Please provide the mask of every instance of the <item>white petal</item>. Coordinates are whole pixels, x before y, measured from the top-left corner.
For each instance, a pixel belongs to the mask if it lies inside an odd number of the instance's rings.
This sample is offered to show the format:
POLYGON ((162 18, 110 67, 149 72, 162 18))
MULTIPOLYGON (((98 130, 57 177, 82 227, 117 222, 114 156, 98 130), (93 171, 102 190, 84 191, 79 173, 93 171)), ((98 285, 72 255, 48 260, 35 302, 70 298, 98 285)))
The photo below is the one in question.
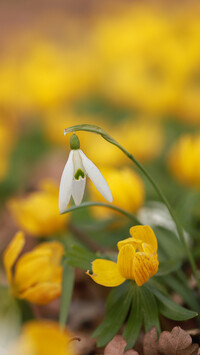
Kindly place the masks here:
POLYGON ((61 177, 59 193, 59 209, 61 213, 65 211, 69 202, 72 192, 72 187, 74 170, 73 161, 73 153, 74 151, 72 150, 69 155, 68 161, 67 162, 65 166, 61 177))
POLYGON ((86 181, 86 177, 82 178, 84 179, 80 178, 79 180, 74 179, 73 181, 72 188, 72 196, 74 200, 75 204, 76 205, 80 205, 81 202, 84 194, 86 181))
POLYGON ((94 164, 91 160, 89 160, 86 156, 82 151, 83 150, 79 150, 79 151, 82 161, 84 168, 89 177, 94 184, 97 189, 101 194, 108 202, 112 202, 113 200, 112 194, 110 189, 105 179, 99 170, 94 164))
POLYGON ((80 169, 84 172, 85 172, 82 162, 82 160, 80 154, 80 149, 76 150, 74 150, 73 158, 74 168, 74 172, 75 174, 77 170, 80 169))

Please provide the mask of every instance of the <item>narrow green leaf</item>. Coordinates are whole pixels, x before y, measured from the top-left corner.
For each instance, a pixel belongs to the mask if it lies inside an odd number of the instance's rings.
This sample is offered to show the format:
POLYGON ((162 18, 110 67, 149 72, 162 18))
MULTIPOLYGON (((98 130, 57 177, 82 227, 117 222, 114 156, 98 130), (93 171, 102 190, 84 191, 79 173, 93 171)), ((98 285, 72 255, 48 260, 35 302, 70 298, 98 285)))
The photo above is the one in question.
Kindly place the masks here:
POLYGON ((148 281, 148 285, 150 288, 154 288, 161 292, 161 293, 166 295, 167 297, 168 295, 168 294, 167 290, 166 285, 165 285, 159 281, 161 281, 161 278, 158 278, 154 277, 152 278, 148 281))
POLYGON ((169 286, 169 288, 179 294, 185 302, 190 308, 198 313, 200 313, 200 304, 194 294, 193 290, 188 287, 188 284, 187 279, 184 273, 180 270, 180 272, 178 272, 174 275, 168 275, 168 277, 167 278, 163 278, 163 282, 169 286))
POLYGON ((121 327, 123 323, 126 318, 131 302, 133 295, 133 289, 127 281, 126 283, 112 290, 108 298, 106 310, 106 315, 104 320, 101 324, 95 331, 92 335, 92 337, 98 337, 97 344, 100 347, 105 346, 115 335, 121 327))
POLYGON ((60 309, 59 321, 61 329, 63 329, 65 327, 68 315, 70 305, 71 301, 74 284, 74 280, 75 276, 74 273, 74 269, 66 263, 64 263, 63 271, 62 284, 61 304, 60 309))
POLYGON ((107 321, 108 323, 107 319, 109 320, 109 314, 112 308, 113 304, 118 304, 123 297, 123 295, 127 292, 127 288, 128 286, 126 282, 120 286, 113 289, 111 291, 107 299, 106 306, 105 318, 103 322, 96 328, 92 335, 93 338, 97 337, 101 334, 104 329, 104 325, 107 321))
POLYGON ((195 312, 188 310, 185 308, 175 303, 168 298, 157 290, 152 288, 152 291, 156 297, 158 301, 158 306, 160 313, 166 317, 167 318, 178 321, 182 321, 190 319, 197 316, 198 314, 195 312))
POLYGON ((133 287, 133 298, 131 310, 125 329, 123 333, 123 336, 127 343, 126 350, 130 349, 134 346, 136 342, 141 329, 143 318, 142 307, 141 296, 139 287, 135 284, 133 287))
POLYGON ((71 266, 85 270, 91 270, 91 263, 96 259, 101 257, 97 254, 92 252, 81 246, 75 245, 74 245, 66 251, 65 258, 66 263, 71 266))
POLYGON ((159 269, 156 275, 156 277, 164 276, 169 274, 170 273, 179 269, 181 265, 181 263, 176 260, 167 260, 169 261, 164 261, 159 263, 159 269))
POLYGON ((146 332, 152 328, 152 327, 156 327, 158 331, 159 334, 160 332, 160 325, 159 318, 157 301, 156 300, 153 293, 151 291, 146 285, 142 285, 144 286, 140 287, 141 297, 142 305, 144 320, 145 330, 146 332))
POLYGON ((109 321, 106 320, 109 319, 109 314, 112 308, 113 304, 118 303, 123 297, 127 290, 127 283, 124 283, 124 284, 111 290, 111 291, 107 299, 106 305, 106 309, 104 321, 96 328, 92 335, 93 338, 97 337, 101 334, 104 329, 104 324, 109 321))
POLYGON ((157 227, 154 227, 154 231, 157 236, 158 236, 158 241, 159 249, 161 249, 163 254, 164 254, 166 259, 171 259, 179 261, 183 260, 185 256, 185 252, 184 248, 182 244, 175 234, 175 233, 163 227, 157 227))
POLYGON ((99 253, 101 252, 94 253, 81 246, 77 245, 74 245, 66 251, 65 258, 66 263, 71 266, 92 272, 92 262, 96 259, 105 259, 109 260, 116 261, 117 257, 118 256, 114 253, 109 255, 103 254, 99 253))

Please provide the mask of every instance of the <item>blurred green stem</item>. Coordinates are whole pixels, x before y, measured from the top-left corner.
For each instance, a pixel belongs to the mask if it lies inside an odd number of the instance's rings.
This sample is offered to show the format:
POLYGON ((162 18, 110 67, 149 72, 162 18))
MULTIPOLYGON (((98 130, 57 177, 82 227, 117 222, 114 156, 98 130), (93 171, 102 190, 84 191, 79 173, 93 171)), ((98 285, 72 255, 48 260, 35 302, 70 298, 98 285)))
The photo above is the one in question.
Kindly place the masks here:
POLYGON ((65 134, 72 132, 79 131, 86 131, 94 133, 99 134, 107 141, 119 148, 142 172, 150 182, 158 194, 161 199, 167 207, 170 214, 175 223, 179 237, 182 243, 183 244, 194 274, 197 284, 199 292, 200 294, 200 282, 196 265, 192 254, 185 239, 182 227, 179 222, 174 212, 167 199, 157 184, 144 167, 136 160, 132 154, 131 154, 122 146, 102 129, 100 127, 92 125, 82 124, 84 125, 78 125, 70 127, 67 129, 65 129, 65 134))

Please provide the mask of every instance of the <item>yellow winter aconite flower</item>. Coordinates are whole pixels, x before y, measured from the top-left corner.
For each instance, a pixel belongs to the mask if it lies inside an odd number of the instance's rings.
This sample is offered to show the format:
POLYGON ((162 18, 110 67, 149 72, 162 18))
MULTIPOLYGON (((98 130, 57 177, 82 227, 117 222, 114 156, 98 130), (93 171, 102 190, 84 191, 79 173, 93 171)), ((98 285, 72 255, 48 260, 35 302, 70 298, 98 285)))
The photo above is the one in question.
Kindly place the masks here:
POLYGON ((168 158, 168 165, 170 170, 177 180, 184 184, 195 187, 200 187, 200 169, 199 165, 200 151, 200 134, 194 135, 187 134, 181 137, 172 147, 169 153, 168 158))
MULTIPOLYGON (((75 125, 86 124, 84 123, 90 124, 94 124, 98 126, 103 127, 108 131, 112 128, 112 126, 108 129, 106 124, 105 128, 105 121, 97 116, 93 115, 82 115, 84 114, 79 115, 76 113, 72 112, 61 109, 60 111, 56 110, 48 112, 42 117, 42 121, 44 129, 45 134, 49 140, 55 144, 60 145, 65 147, 69 146, 70 142, 70 135, 63 135, 64 129, 71 126, 75 125)), ((96 142, 99 138, 96 134, 94 140, 92 135, 88 136, 88 132, 79 131, 79 135, 78 133, 81 145, 84 150, 91 153, 91 146, 90 142, 92 139, 92 145, 95 140, 95 145, 92 150, 94 150, 98 155, 99 144, 96 149, 96 142)), ((102 144, 102 138, 100 138, 102 144)), ((107 143, 108 147, 110 145, 107 143)), ((96 160, 96 154, 95 157, 96 160)), ((97 161, 98 164, 98 158, 97 161)))
POLYGON ((9 208, 20 228, 24 230, 34 236, 48 236, 56 232, 62 231, 65 227, 69 216, 65 215, 59 215, 57 207, 58 203, 58 186, 55 182, 46 180, 41 183, 41 189, 38 191, 32 193, 28 196, 24 198, 20 199, 14 199, 10 200, 8 204, 9 208))
POLYGON ((199 121, 200 107, 198 98, 200 89, 199 80, 199 62, 200 58, 199 39, 200 30, 199 17, 199 6, 195 4, 184 7, 177 7, 172 16, 161 7, 146 3, 133 3, 123 8, 111 15, 101 17, 94 29, 95 34, 94 38, 100 63, 99 68, 99 82, 103 95, 118 104, 139 109, 143 112, 149 112, 157 114, 174 113, 194 121, 199 121))
POLYGON ((19 256, 25 244, 25 238, 24 233, 20 231, 14 237, 5 251, 3 257, 3 261, 9 283, 10 283, 11 289, 14 296, 20 299, 24 299, 40 305, 48 303, 60 296, 61 290, 62 268, 60 264, 64 251, 62 244, 55 242, 43 243, 37 246, 31 251, 24 254, 20 257, 19 256))
MULTIPOLYGON (((31 32, 31 28, 28 28, 29 36, 16 36, 13 41, 19 45, 8 47, 7 51, 0 63, 0 74, 1 78, 0 97, 0 105, 12 106, 17 110, 30 110, 34 109, 45 110, 50 108, 56 107, 62 103, 65 103, 87 92, 94 81, 94 69, 95 63, 92 55, 88 55, 89 49, 86 45, 78 43, 78 46, 71 38, 70 43, 64 45, 61 42, 48 40, 42 32, 38 38, 31 32)), ((66 44, 66 38, 64 40, 66 44)))
MULTIPOLYGON (((144 185, 142 180, 139 175, 130 168, 126 167, 122 169, 102 169, 102 172, 111 189, 113 197, 113 204, 121 208, 133 213, 137 211, 142 205, 144 201, 145 195, 144 185)), ((92 211, 96 217, 108 218, 116 214, 116 212, 110 209, 101 207, 96 207, 92 209, 92 211)), ((92 184, 89 184, 89 189, 91 196, 92 200, 97 201, 104 202, 100 194, 92 184)))
POLYGON ((51 321, 43 321, 35 320, 27 323, 23 326, 21 334, 19 338, 8 350, 8 355, 57 355, 76 355, 74 344, 72 340, 72 336, 68 330, 62 331, 59 329, 59 325, 55 322, 51 321))
POLYGON ((149 280, 149 278, 153 276, 157 273, 159 265, 157 251, 157 239, 152 229, 148 226, 135 226, 130 228, 131 237, 121 241, 117 244, 119 252, 118 256, 117 263, 109 260, 97 259, 92 263, 92 268, 93 274, 86 273, 98 284, 109 287, 114 287, 120 285, 127 279, 135 280, 137 285, 141 286, 149 280))
POLYGON ((1 158, 0 163, 0 181, 4 179, 7 173, 9 165, 10 158, 10 154, 13 147, 13 144, 15 140, 13 134, 13 126, 11 129, 11 124, 9 123, 10 117, 0 117, 0 154, 1 158))
POLYGON ((160 125, 152 120, 151 118, 144 118, 140 117, 136 120, 126 120, 122 122, 118 129, 121 133, 121 137, 120 142, 130 153, 134 155, 134 157, 140 161, 144 162, 148 161, 157 157, 161 154, 163 148, 164 142, 164 133, 160 125))

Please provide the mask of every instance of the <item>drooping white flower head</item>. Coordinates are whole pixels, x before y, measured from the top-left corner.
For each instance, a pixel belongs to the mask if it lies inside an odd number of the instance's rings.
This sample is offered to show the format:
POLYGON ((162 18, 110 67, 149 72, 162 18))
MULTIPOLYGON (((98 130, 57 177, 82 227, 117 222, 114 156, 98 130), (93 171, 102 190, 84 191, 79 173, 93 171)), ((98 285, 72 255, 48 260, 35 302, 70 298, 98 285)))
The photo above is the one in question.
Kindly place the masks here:
POLYGON ((67 162, 65 166, 61 177, 59 193, 59 209, 61 213, 65 211, 70 200, 71 196, 72 196, 76 206, 81 203, 84 193, 86 181, 86 174, 91 180, 97 189, 107 201, 111 203, 113 199, 111 191, 106 181, 103 176, 99 170, 92 161, 87 158, 80 148, 80 144, 77 136, 74 133, 71 137, 70 142, 71 150, 67 162))

